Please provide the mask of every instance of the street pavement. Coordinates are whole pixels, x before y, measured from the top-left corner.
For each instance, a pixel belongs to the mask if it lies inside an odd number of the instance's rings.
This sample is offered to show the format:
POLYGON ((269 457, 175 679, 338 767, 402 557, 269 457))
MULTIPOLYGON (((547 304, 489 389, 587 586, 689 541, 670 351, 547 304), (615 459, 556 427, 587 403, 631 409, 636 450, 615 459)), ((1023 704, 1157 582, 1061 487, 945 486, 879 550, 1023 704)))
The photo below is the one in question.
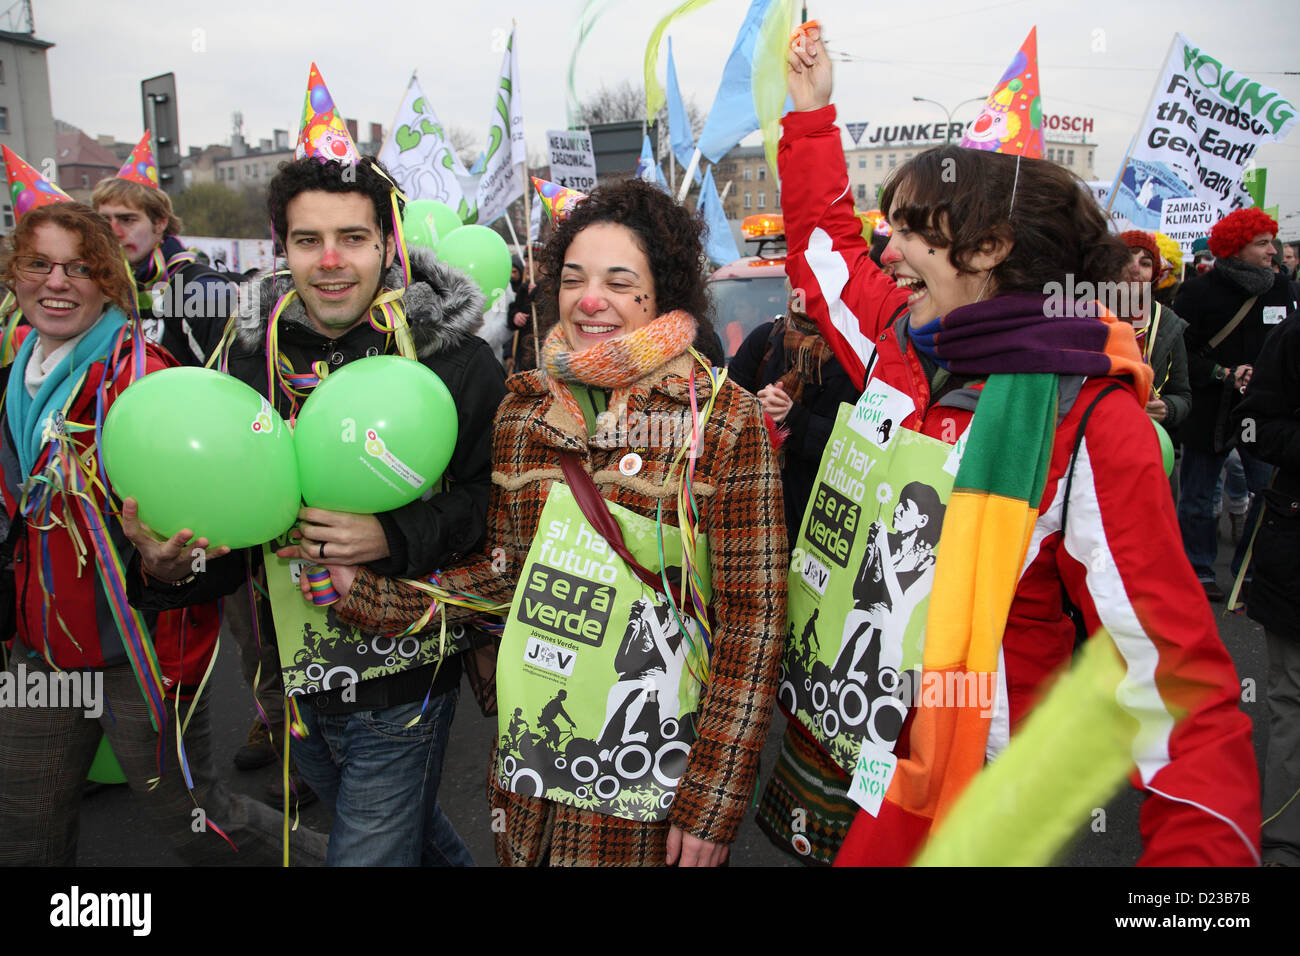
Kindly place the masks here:
MULTIPOLYGON (((488 753, 496 731, 496 718, 483 718, 465 684, 444 765, 439 800, 480 866, 495 866, 485 788, 488 753)), ((183 864, 154 830, 125 785, 103 788, 83 800, 78 864, 82 866, 179 866, 183 864)), ((211 695, 214 757, 218 773, 233 790, 261 797, 280 770, 276 766, 245 774, 233 767, 233 755, 243 742, 254 715, 250 691, 242 681, 235 646, 225 636, 207 694, 211 695)), ((1213 605, 1222 640, 1232 657, 1244 686, 1242 709, 1253 720, 1256 756, 1261 762, 1267 738, 1267 659, 1262 628, 1242 614, 1222 616, 1223 604, 1213 605)), ((1106 808, 1104 832, 1082 829, 1061 861, 1064 866, 1131 866, 1141 853, 1138 826, 1139 793, 1126 785, 1106 808)), ((801 866, 795 858, 774 846, 754 824, 752 808, 731 851, 732 866, 801 866)), ((777 713, 763 755, 760 782, 764 781, 775 759, 785 720, 777 713)), ((302 824, 327 831, 329 814, 317 803, 301 811, 302 824)), ((1220 543, 1220 584, 1228 586, 1227 562, 1233 550, 1225 535, 1220 543)))

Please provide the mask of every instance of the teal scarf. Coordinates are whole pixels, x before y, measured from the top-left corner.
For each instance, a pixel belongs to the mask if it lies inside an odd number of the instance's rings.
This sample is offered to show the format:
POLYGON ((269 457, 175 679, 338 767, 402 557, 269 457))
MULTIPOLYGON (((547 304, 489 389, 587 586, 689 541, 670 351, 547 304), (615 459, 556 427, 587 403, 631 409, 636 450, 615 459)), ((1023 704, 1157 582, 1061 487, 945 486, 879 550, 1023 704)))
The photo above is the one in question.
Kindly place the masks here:
POLYGON ((29 476, 39 459, 45 440, 47 422, 55 412, 65 412, 73 389, 95 363, 107 360, 119 333, 128 319, 117 306, 112 306, 50 373, 34 398, 30 396, 25 385, 25 371, 38 341, 38 335, 34 330, 24 341, 13 363, 6 394, 8 422, 24 476, 29 476))

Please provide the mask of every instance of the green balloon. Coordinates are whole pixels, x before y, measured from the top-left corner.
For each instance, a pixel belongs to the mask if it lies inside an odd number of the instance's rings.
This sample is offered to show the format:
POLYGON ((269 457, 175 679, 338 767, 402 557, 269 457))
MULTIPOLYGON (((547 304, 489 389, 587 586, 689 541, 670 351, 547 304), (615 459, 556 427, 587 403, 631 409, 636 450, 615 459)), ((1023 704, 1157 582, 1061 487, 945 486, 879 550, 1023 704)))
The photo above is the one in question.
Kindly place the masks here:
POLYGON ((486 226, 470 225, 462 227, 439 242, 438 255, 442 261, 465 273, 478 285, 485 295, 487 307, 491 307, 497 297, 508 287, 511 268, 511 259, 509 249, 504 239, 496 232, 486 226))
POLYGON ((269 402, 254 390, 233 377, 209 369, 186 367, 162 370, 148 375, 130 385, 112 405, 104 423, 102 446, 106 471, 117 495, 138 500, 140 519, 158 534, 169 537, 187 527, 213 546, 250 547, 276 538, 295 522, 300 502, 292 434, 269 402))
POLYGON ((1152 419, 1151 420, 1156 432, 1162 455, 1163 466, 1167 476, 1171 476, 1175 458, 1175 450, 1169 434, 1161 424, 1152 419))
POLYGON ((402 216, 403 230, 408 247, 415 246, 436 250, 440 239, 461 227, 461 221, 454 210, 444 203, 434 200, 414 200, 407 203, 402 216))
POLYGON ((423 248, 436 251, 437 237, 432 224, 432 219, 421 214, 417 211, 413 213, 412 208, 418 203, 412 202, 407 204, 402 217, 402 225, 404 237, 408 248, 423 248))
POLYGON ((443 239, 452 232, 461 228, 463 223, 456 211, 446 204, 440 201, 433 200, 427 202, 431 208, 429 213, 437 236, 439 240, 443 239))
POLYGON ((398 356, 384 355, 357 360, 328 375, 306 400, 298 416, 294 436, 303 501, 310 506, 348 513, 369 514, 392 510, 416 500, 441 477, 455 449, 458 427, 457 411, 450 393, 439 377, 421 363, 398 356))

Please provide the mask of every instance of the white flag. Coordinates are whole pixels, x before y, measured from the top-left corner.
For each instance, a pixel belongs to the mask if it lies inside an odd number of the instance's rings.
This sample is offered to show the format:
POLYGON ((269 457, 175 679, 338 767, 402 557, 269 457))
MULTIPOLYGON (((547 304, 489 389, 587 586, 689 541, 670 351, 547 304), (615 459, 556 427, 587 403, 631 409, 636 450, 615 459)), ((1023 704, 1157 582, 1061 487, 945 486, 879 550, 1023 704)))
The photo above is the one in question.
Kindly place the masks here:
POLYGON ((477 193, 478 224, 487 225, 499 217, 511 202, 523 195, 524 185, 523 165, 527 159, 523 127, 521 101, 519 93, 515 33, 512 29, 503 60, 489 127, 483 170, 477 193))
POLYGON ((1243 177, 1254 168, 1253 157, 1261 143, 1281 141, 1295 124, 1297 108, 1281 94, 1228 67, 1178 33, 1156 85, 1148 114, 1144 117, 1130 159, 1117 180, 1113 208, 1143 230, 1160 229, 1162 206, 1166 198, 1193 197, 1210 203, 1215 221, 1232 211, 1255 204, 1243 185, 1243 177))
POLYGON ((410 200, 439 200, 454 209, 463 220, 470 214, 470 204, 466 201, 457 176, 468 174, 447 139, 432 106, 424 95, 416 78, 412 76, 393 126, 378 156, 410 200))

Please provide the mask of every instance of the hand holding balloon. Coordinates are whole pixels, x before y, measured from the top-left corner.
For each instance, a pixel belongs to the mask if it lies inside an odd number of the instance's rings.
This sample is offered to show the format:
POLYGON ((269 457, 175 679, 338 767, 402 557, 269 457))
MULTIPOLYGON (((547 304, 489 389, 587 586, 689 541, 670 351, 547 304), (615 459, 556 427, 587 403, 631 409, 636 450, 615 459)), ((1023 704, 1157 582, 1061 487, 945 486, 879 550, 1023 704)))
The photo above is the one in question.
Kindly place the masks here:
POLYGON ((296 544, 279 549, 276 556, 290 560, 299 559, 322 565, 358 565, 388 557, 391 553, 381 522, 373 515, 362 515, 330 511, 318 508, 305 507, 300 510, 298 527, 291 535, 296 544))
POLYGON ((220 546, 208 552, 209 542, 206 537, 193 540, 193 532, 188 528, 165 540, 157 538, 149 527, 139 520, 137 501, 128 497, 123 503, 121 524, 124 533, 140 553, 143 568, 151 577, 164 582, 179 582, 195 573, 194 559, 201 556, 204 560, 222 557, 230 552, 230 547, 220 546))
POLYGON ((101 446, 108 477, 116 493, 132 500, 132 510, 168 538, 192 537, 196 530, 209 540, 233 547, 250 547, 278 537, 292 524, 301 499, 292 434, 267 400, 239 380, 213 370, 187 367, 168 369, 149 374, 125 389, 106 415, 101 446))

